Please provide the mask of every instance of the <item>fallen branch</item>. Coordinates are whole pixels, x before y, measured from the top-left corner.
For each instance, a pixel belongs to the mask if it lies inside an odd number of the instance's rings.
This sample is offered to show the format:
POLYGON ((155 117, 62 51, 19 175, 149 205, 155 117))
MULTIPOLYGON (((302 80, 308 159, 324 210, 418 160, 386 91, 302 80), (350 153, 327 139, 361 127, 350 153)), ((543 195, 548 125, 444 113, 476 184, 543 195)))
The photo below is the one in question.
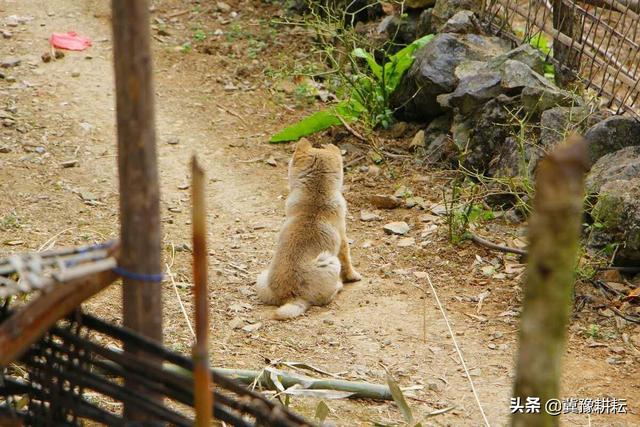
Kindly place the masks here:
POLYGON ((507 253, 512 253, 520 255, 525 256, 527 255, 527 251, 522 249, 517 248, 513 248, 501 245, 494 243, 482 238, 475 234, 470 232, 471 240, 476 243, 487 248, 507 253))

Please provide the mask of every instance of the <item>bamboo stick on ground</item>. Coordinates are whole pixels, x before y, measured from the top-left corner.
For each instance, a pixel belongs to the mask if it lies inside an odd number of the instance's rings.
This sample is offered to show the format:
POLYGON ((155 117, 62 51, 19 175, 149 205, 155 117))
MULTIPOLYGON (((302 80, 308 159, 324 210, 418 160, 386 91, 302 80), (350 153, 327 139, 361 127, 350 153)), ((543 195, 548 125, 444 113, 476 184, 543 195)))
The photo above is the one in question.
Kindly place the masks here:
POLYGON ((195 317, 196 339, 193 348, 194 372, 195 379, 194 384, 195 407, 196 411, 196 427, 207 427, 211 424, 213 406, 211 376, 209 372, 208 347, 209 318, 208 307, 206 224, 205 180, 202 168, 198 165, 197 158, 193 155, 192 162, 192 213, 193 235, 193 268, 195 289, 195 317))
POLYGON ((559 398, 559 386, 561 370, 561 360, 565 350, 566 332, 572 302, 571 298, 574 281, 574 274, 578 253, 584 194, 584 176, 589 166, 585 139, 573 135, 568 141, 540 162, 536 179, 536 193, 534 201, 534 212, 530 220, 529 231, 530 237, 529 260, 526 272, 525 295, 520 327, 520 341, 512 411, 516 410, 512 418, 512 427, 557 426, 560 419, 544 410, 548 401, 559 398), (539 398, 540 405, 538 413, 526 413, 522 407, 531 398, 539 398))

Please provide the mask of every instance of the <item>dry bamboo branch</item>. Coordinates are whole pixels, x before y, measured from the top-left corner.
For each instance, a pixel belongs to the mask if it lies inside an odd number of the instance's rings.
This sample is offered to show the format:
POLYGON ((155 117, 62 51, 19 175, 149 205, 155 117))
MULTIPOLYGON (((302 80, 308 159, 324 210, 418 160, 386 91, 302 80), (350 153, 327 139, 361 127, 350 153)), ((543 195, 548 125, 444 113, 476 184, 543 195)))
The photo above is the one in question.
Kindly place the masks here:
POLYGON ((197 158, 193 155, 192 162, 192 213, 193 235, 193 266, 195 290, 195 317, 196 339, 193 348, 194 372, 194 388, 196 416, 196 427, 209 427, 211 422, 213 405, 211 377, 209 371, 208 348, 209 316, 208 310, 206 224, 205 180, 202 168, 198 165, 197 158))
MULTIPOLYGON (((76 279, 54 287, 51 291, 35 298, 0 324, 0 366, 5 366, 10 362, 17 360, 28 347, 35 342, 57 321, 67 315, 75 309, 84 301, 117 280, 117 275, 109 269, 99 273, 76 279)), ((115 267, 115 260, 111 259, 112 263, 111 268, 115 267)))
POLYGON ((584 175, 588 168, 588 159, 585 139, 573 135, 566 144, 557 149, 541 161, 536 180, 536 194, 534 202, 534 209, 529 228, 530 239, 529 260, 526 273, 525 295, 520 330, 520 340, 514 396, 523 403, 529 398, 540 398, 541 410, 537 413, 516 412, 512 419, 512 427, 545 426, 558 426, 559 418, 544 411, 546 401, 558 398, 561 360, 564 351, 567 325, 570 312, 572 290, 579 243, 584 189, 584 175))

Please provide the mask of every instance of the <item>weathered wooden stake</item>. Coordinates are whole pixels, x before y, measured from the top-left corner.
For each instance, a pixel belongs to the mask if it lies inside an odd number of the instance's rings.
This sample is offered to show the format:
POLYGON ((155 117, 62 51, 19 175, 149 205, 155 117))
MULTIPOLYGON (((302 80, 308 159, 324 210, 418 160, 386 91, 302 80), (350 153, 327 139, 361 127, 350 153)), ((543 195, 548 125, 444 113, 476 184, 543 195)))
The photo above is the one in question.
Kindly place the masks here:
POLYGON ((572 301, 572 293, 579 243, 583 204, 584 175, 588 168, 588 159, 585 141, 580 137, 574 136, 564 145, 542 160, 538 168, 534 209, 529 226, 530 249, 526 276, 525 295, 520 326, 520 339, 514 397, 520 401, 512 402, 512 411, 516 410, 512 419, 512 426, 522 427, 539 426, 558 426, 559 418, 545 412, 545 404, 551 399, 558 399, 561 361, 565 348, 566 332, 572 301), (524 404, 535 410, 536 403, 527 402, 527 398, 540 398, 539 413, 526 413, 518 411, 524 404))
POLYGON ((192 213, 193 235, 193 267, 195 290, 195 317, 196 339, 192 353, 194 362, 195 390, 196 427, 207 427, 211 425, 213 398, 211 379, 208 356, 208 340, 209 324, 208 301, 207 255, 206 236, 206 212, 204 172, 197 162, 197 158, 193 155, 192 162, 192 213))
MULTIPOLYGON (((554 38, 553 45, 553 54, 555 59, 559 61, 559 66, 555 66, 555 72, 556 82, 562 87, 566 87, 575 80, 580 66, 578 55, 575 46, 568 46, 564 44, 556 38, 554 38)), ((581 43, 581 28, 574 7, 561 0, 553 0, 553 28, 572 39, 578 44, 581 43)))
MULTIPOLYGON (((159 190, 155 136, 154 109, 154 92, 152 82, 148 0, 112 0, 113 50, 115 69, 118 139, 118 164, 120 189, 121 243, 120 267, 129 272, 141 275, 157 275, 161 273, 161 244, 159 202, 159 190)), ((145 280, 123 279, 123 321, 125 326, 162 343, 162 313, 161 284, 144 278, 145 280)), ((144 419, 134 408, 125 407, 125 415, 132 420, 144 419)), ((135 352, 134 348, 125 348, 126 351, 135 352)), ((135 388, 135 383, 127 385, 135 388)))

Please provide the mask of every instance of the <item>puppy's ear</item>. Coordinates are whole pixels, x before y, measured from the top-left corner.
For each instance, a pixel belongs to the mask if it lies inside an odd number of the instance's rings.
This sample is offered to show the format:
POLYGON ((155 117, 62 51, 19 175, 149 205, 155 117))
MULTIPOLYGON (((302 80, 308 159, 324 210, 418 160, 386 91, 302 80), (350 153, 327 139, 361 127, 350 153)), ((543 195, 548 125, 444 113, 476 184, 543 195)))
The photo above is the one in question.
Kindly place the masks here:
POLYGON ((305 153, 309 151, 312 147, 312 146, 311 142, 307 139, 306 138, 302 138, 296 145, 295 154, 305 153))

